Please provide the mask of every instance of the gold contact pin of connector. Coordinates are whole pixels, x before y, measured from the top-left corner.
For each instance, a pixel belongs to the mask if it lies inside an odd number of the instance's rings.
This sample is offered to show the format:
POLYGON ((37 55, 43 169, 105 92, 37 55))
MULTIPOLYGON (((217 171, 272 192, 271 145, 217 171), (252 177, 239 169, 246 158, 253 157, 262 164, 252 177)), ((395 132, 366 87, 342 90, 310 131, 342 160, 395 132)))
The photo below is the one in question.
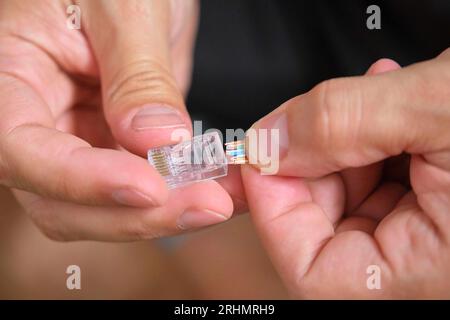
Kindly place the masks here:
POLYGON ((154 166, 159 173, 163 176, 166 176, 170 174, 170 171, 164 155, 163 153, 159 152, 155 152, 151 155, 153 162, 154 166))

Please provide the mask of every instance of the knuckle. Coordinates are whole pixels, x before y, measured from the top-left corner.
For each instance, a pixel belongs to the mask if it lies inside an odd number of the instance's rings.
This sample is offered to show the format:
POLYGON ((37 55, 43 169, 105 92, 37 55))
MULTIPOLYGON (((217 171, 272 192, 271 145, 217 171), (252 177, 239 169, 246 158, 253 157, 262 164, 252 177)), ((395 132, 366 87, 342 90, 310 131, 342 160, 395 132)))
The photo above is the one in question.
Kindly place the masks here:
POLYGON ((116 75, 112 78, 111 86, 106 95, 108 104, 114 106, 121 105, 127 105, 130 103, 136 104, 141 99, 143 103, 154 100, 165 100, 169 99, 175 95, 178 100, 181 99, 177 86, 169 71, 160 63, 151 59, 146 59, 133 62, 129 64, 122 69, 118 71, 116 75))
MULTIPOLYGON (((315 136, 314 144, 316 148, 320 148, 321 152, 327 151, 339 157, 338 151, 344 151, 350 148, 354 145, 359 134, 363 112, 362 108, 363 104, 363 98, 359 83, 352 79, 341 78, 335 79, 327 80, 319 84, 312 90, 314 109, 313 123, 312 123, 315 136)), ((347 152, 339 152, 344 155, 347 152)))
POLYGON ((51 240, 61 242, 65 242, 70 240, 67 236, 66 232, 64 232, 57 222, 53 210, 52 206, 44 199, 39 199, 31 204, 26 208, 26 212, 34 223, 44 236, 51 240))
MULTIPOLYGON (((450 99, 450 90, 448 84, 450 80, 450 59, 446 61, 432 61, 436 64, 437 68, 433 68, 429 67, 425 68, 421 68, 419 72, 408 76, 412 86, 408 88, 406 88, 408 92, 411 92, 410 96, 412 101, 418 101, 421 103, 426 103, 432 106, 448 106, 450 99)), ((436 108, 430 108, 427 110, 433 110, 436 108)))
POLYGON ((42 234, 50 240, 60 242, 67 242, 71 240, 60 232, 59 231, 52 228, 43 228, 38 226, 38 227, 42 234))
POLYGON ((144 216, 135 220, 135 219, 118 227, 120 228, 119 232, 125 239, 136 240, 146 240, 157 239, 168 235, 174 233, 166 228, 156 225, 154 221, 149 221, 144 216))
POLYGON ((50 190, 46 195, 48 196, 52 196, 61 200, 65 198, 71 198, 75 200, 79 200, 79 198, 75 192, 71 190, 71 178, 68 172, 64 171, 63 171, 56 176, 55 175, 54 190, 50 190))
POLYGON ((336 138, 334 134, 336 130, 336 124, 332 123, 332 120, 334 123, 334 116, 338 108, 339 103, 336 99, 342 99, 336 91, 334 80, 328 80, 319 84, 312 90, 314 110, 313 122, 312 123, 315 141, 314 142, 315 147, 321 150, 328 150, 335 145, 332 140, 336 138))
MULTIPOLYGON (((40 193, 55 199, 62 200, 69 200, 78 203, 84 203, 96 205, 100 203, 96 201, 98 193, 91 190, 87 190, 83 185, 79 183, 77 179, 78 173, 67 166, 64 170, 55 170, 53 173, 53 182, 51 186, 46 186, 47 189, 39 188, 40 193)), ((65 159, 77 158, 79 152, 83 152, 87 147, 83 143, 72 149, 67 149, 64 143, 54 141, 52 149, 56 158, 65 159)))

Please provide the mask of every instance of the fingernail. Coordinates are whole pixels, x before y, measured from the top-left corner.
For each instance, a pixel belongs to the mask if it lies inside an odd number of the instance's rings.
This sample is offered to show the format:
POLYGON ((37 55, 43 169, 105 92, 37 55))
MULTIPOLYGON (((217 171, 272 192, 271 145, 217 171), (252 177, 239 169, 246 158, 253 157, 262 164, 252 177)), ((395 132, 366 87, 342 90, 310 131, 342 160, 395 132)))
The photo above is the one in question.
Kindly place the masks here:
POLYGON ((266 135, 267 139, 266 146, 270 157, 272 148, 272 144, 278 144, 273 147, 278 147, 279 153, 279 158, 282 159, 287 154, 289 147, 289 142, 288 125, 287 116, 285 112, 279 112, 272 114, 270 114, 260 120, 252 126, 252 129, 256 130, 257 137, 259 129, 266 129, 267 133, 266 135), (277 130, 278 134, 278 141, 274 141, 272 134, 273 130, 277 130))
POLYGON ((194 210, 187 210, 178 218, 177 225, 180 229, 185 230, 202 227, 219 223, 220 223, 225 221, 229 219, 223 215, 213 211, 209 210, 196 211, 194 210))
POLYGON ((174 108, 169 106, 153 105, 144 106, 134 117, 131 123, 132 128, 136 130, 159 129, 172 128, 176 128, 185 127, 186 125, 182 116, 180 112, 174 108))
POLYGON ((148 207, 155 206, 154 200, 149 196, 139 191, 134 189, 130 189, 126 188, 127 189, 121 189, 117 190, 112 193, 112 198, 119 204, 130 206, 141 207, 148 207))

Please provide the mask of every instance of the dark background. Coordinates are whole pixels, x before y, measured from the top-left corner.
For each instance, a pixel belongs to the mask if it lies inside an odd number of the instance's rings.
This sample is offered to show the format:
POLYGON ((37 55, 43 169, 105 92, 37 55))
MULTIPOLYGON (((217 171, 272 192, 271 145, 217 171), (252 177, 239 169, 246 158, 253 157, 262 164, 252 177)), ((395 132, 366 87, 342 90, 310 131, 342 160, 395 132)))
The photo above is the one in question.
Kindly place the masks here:
POLYGON ((385 57, 394 59, 403 66, 419 61, 432 58, 450 46, 450 0, 393 0, 387 1, 341 0, 289 1, 283 0, 205 0, 201 2, 201 16, 195 56, 192 87, 188 99, 188 107, 194 119, 204 120, 203 129, 247 128, 254 122, 290 98, 308 90, 321 81, 329 78, 362 74, 378 59, 385 57), (381 30, 369 30, 366 26, 367 15, 366 10, 370 4, 377 4, 381 10, 381 30))

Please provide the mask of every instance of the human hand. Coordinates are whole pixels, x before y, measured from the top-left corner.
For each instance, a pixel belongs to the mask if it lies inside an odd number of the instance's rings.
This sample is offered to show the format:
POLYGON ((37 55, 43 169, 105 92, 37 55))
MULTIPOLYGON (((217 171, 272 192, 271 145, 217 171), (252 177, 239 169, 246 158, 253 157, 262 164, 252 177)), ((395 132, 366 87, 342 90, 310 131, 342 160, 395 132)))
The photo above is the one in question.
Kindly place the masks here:
POLYGON ((242 167, 242 176, 252 218, 271 259, 294 298, 448 298, 450 290, 450 136, 450 49, 437 58, 401 69, 394 61, 380 60, 372 66, 366 76, 336 79, 323 82, 307 93, 293 98, 255 124, 254 128, 280 129, 280 165, 278 175, 261 175, 256 168, 248 166, 242 167), (369 290, 367 285, 368 269, 373 264, 380 268, 381 290, 369 290))
POLYGON ((191 133, 190 119, 185 107, 183 96, 189 86, 193 47, 198 15, 197 0, 76 1, 81 10, 82 30, 72 30, 66 27, 66 9, 72 1, 14 1, 2 0, 0 4, 0 94, 2 101, 0 108, 0 180, 2 184, 15 189, 14 193, 36 224, 50 238, 60 240, 130 240, 156 237, 223 221, 230 217, 233 205, 228 193, 215 181, 201 183, 169 192, 162 178, 142 157, 150 147, 174 143, 170 137, 174 129, 184 129, 191 133), (119 146, 132 152, 115 150, 119 146))

